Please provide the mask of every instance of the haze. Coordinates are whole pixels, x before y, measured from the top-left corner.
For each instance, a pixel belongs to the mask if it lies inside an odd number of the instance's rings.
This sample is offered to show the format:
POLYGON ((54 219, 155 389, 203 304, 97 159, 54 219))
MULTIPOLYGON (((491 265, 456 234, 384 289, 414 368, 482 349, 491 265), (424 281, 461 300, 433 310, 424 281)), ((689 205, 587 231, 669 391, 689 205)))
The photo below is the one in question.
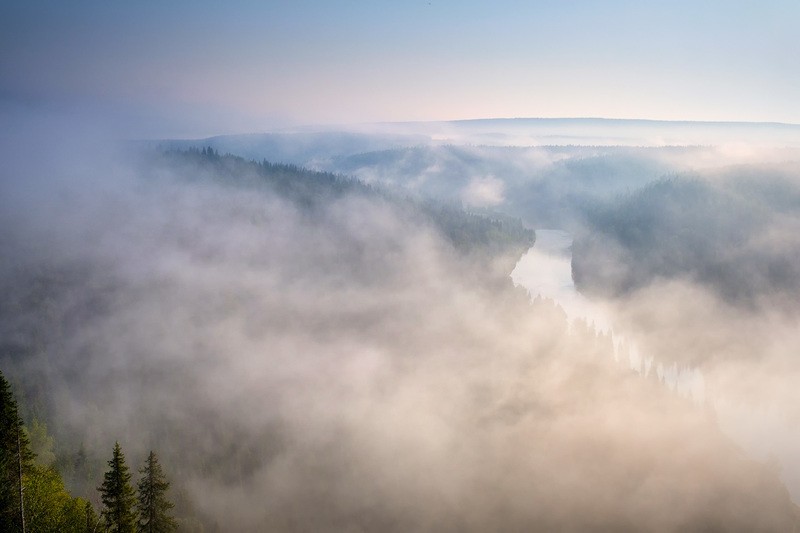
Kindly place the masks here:
POLYGON ((790 531, 800 526, 800 358, 800 170, 800 70, 800 6, 795 2, 448 2, 407 2, 4 2, 0 9, 0 369, 12 385, 40 467, 57 472, 69 493, 103 509, 97 490, 115 441, 136 466, 155 448, 171 481, 175 515, 183 531, 790 531))
POLYGON ((610 2, 460 2, 425 0, 406 2, 237 2, 223 6, 212 2, 63 3, 39 1, 2 3, 0 22, 0 96, 5 105, 52 109, 104 117, 120 127, 120 134, 135 137, 189 137, 268 130, 280 125, 512 117, 590 117, 741 121, 800 122, 800 108, 795 97, 800 79, 794 64, 800 45, 797 29, 800 7, 790 0, 758 2, 729 1, 648 3, 615 0, 610 2))

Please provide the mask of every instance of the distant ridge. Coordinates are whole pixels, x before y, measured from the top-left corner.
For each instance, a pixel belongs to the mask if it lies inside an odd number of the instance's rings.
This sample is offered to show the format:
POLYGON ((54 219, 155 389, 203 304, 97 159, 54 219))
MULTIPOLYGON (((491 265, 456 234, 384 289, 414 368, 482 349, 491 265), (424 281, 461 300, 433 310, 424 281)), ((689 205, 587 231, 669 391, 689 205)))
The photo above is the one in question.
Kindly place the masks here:
MULTIPOLYGON (((508 117, 506 118, 488 118, 460 119, 441 121, 429 121, 435 123, 469 124, 486 123, 520 122, 559 123, 589 123, 645 125, 679 125, 736 126, 773 126, 797 128, 800 124, 774 121, 720 121, 686 120, 643 119, 621 118, 589 117, 508 117)), ((420 121, 415 123, 423 124, 427 121, 420 121)))
POLYGON ((707 146, 718 145, 739 146, 748 145, 753 148, 800 149, 800 125, 780 122, 704 121, 601 118, 582 117, 571 118, 485 118, 439 121, 365 123, 348 125, 308 126, 269 132, 214 136, 203 139, 175 139, 150 142, 163 147, 181 149, 211 147, 222 153, 231 153, 252 159, 286 163, 316 168, 333 160, 357 154, 435 145, 504 146, 707 146))

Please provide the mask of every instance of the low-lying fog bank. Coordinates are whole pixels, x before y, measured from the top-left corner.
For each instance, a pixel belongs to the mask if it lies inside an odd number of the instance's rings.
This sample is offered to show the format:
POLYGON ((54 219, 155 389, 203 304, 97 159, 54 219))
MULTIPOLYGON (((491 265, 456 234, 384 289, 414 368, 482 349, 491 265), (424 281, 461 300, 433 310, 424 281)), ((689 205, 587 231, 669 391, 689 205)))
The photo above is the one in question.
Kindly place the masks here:
MULTIPOLYGON (((167 469, 186 529, 253 531, 533 531, 680 531, 684 530, 787 531, 797 524, 798 513, 774 468, 749 458, 717 429, 710 414, 614 361, 612 340, 587 328, 570 326, 563 310, 546 300, 531 302, 523 290, 476 282, 486 275, 486 263, 467 261, 441 226, 381 194, 343 190, 329 196, 319 194, 321 175, 297 175, 291 186, 260 184, 276 167, 235 180, 211 153, 186 166, 159 159, 135 162, 72 149, 65 158, 31 163, 41 169, 34 188, 14 178, 29 173, 30 154, 10 154, 2 183, 3 244, 0 366, 17 384, 30 411, 46 417, 68 462, 83 449, 91 465, 68 479, 74 490, 93 494, 113 441, 121 441, 133 463, 155 448, 167 469)), ((490 241, 505 234, 481 232, 490 241)))

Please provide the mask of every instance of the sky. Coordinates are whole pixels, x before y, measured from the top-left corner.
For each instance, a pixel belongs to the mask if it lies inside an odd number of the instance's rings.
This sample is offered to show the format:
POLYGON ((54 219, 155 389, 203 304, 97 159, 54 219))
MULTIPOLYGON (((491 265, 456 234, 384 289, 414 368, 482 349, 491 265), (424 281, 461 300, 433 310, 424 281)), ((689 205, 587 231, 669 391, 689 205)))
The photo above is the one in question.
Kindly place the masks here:
POLYGON ((800 68, 800 4, 794 0, 750 1, 535 1, 349 0, 334 2, 299 0, 219 2, 186 0, 121 2, 95 1, 61 2, 1 0, 0 5, 0 105, 5 113, 52 112, 93 117, 135 137, 197 136, 258 131, 296 125, 512 117, 593 117, 679 120, 766 121, 800 123, 800 68))

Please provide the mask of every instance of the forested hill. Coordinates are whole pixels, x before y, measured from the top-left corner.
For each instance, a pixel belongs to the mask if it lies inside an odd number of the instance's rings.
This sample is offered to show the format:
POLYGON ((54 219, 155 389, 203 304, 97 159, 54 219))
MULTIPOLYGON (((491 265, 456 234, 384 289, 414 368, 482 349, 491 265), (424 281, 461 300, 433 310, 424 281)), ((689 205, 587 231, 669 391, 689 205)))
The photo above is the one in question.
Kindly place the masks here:
POLYGON ((645 287, 656 280, 685 279, 708 286, 729 302, 750 305, 769 297, 770 306, 782 302, 793 307, 800 293, 800 267, 797 262, 800 246, 796 231, 800 216, 800 187, 790 169, 740 167, 714 178, 686 175, 663 179, 633 193, 596 207, 588 213, 587 230, 576 238, 573 249, 573 276, 580 290, 595 294, 620 295, 645 287))
POLYGON ((323 205, 346 195, 359 196, 381 201, 403 213, 411 224, 430 224, 459 252, 474 257, 495 257, 507 255, 517 257, 533 244, 535 237, 534 230, 525 228, 519 219, 500 214, 491 215, 471 213, 457 205, 432 199, 419 199, 388 192, 381 187, 367 184, 357 179, 329 172, 319 172, 290 164, 274 163, 265 160, 258 162, 230 154, 222 155, 211 147, 201 149, 191 148, 184 151, 166 151, 159 154, 156 162, 176 171, 182 177, 190 179, 210 179, 235 186, 267 190, 289 200, 309 214, 323 205))

